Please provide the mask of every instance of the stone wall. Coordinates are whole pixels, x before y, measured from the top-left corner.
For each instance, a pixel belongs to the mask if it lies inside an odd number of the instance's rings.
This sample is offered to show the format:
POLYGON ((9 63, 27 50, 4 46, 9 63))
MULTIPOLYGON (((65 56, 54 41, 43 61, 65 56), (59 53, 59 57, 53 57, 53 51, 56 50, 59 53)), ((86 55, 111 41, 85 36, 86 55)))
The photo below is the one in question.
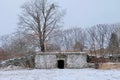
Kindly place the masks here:
POLYGON ((57 65, 56 59, 56 55, 36 55, 35 58, 35 67, 38 68, 43 69, 56 68, 56 63, 57 65))
POLYGON ((35 68, 44 69, 50 69, 55 68, 53 69, 58 68, 58 60, 63 60, 64 62, 64 68, 74 68, 72 69, 79 68, 83 68, 87 67, 87 55, 86 54, 82 54, 78 52, 73 52, 69 53, 71 52, 66 53, 68 52, 64 53, 60 53, 56 52, 58 53, 52 52, 54 53, 50 53, 46 52, 48 53, 41 53, 36 55, 35 58, 35 68))
POLYGON ((87 59, 86 55, 68 55, 67 58, 67 68, 83 68, 87 66, 87 59))

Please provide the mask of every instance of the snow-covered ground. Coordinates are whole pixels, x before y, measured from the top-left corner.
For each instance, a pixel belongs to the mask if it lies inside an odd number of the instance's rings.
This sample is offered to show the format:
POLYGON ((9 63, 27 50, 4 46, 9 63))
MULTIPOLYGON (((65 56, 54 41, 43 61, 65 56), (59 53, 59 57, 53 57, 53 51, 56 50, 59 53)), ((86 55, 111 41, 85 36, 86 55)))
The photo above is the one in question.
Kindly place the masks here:
POLYGON ((4 71, 6 70, 0 70, 0 80, 120 80, 120 70, 104 70, 88 69, 61 69, 63 70, 55 69, 47 69, 49 70, 41 69, 36 69, 32 70, 10 70, 4 71))

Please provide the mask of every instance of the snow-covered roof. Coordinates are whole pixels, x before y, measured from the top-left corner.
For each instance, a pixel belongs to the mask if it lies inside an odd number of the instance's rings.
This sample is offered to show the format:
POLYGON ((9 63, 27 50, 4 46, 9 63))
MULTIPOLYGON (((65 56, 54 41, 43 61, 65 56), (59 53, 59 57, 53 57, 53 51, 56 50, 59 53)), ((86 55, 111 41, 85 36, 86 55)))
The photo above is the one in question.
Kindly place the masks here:
POLYGON ((86 55, 88 53, 84 52, 39 52, 35 54, 42 55, 52 55, 61 54, 72 55, 76 54, 74 55, 80 55, 80 54, 84 55, 82 54, 86 55))

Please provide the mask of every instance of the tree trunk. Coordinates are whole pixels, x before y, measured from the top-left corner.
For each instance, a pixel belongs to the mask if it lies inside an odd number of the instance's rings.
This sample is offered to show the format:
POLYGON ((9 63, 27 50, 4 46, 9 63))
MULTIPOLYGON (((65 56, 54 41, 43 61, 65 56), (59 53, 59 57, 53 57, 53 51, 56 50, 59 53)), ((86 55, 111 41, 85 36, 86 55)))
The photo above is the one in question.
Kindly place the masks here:
POLYGON ((45 47, 44 43, 41 43, 41 51, 44 52, 45 52, 45 47))

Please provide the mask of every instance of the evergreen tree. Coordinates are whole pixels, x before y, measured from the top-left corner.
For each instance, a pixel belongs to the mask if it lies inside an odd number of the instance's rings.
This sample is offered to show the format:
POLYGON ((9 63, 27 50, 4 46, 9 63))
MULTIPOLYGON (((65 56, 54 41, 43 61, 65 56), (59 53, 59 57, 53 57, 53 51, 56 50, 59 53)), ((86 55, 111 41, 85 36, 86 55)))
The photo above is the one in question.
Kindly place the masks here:
POLYGON ((109 54, 110 52, 113 56, 114 55, 118 53, 119 46, 119 42, 118 37, 116 33, 112 33, 111 36, 109 44, 109 48, 108 46, 109 50, 109 54))

